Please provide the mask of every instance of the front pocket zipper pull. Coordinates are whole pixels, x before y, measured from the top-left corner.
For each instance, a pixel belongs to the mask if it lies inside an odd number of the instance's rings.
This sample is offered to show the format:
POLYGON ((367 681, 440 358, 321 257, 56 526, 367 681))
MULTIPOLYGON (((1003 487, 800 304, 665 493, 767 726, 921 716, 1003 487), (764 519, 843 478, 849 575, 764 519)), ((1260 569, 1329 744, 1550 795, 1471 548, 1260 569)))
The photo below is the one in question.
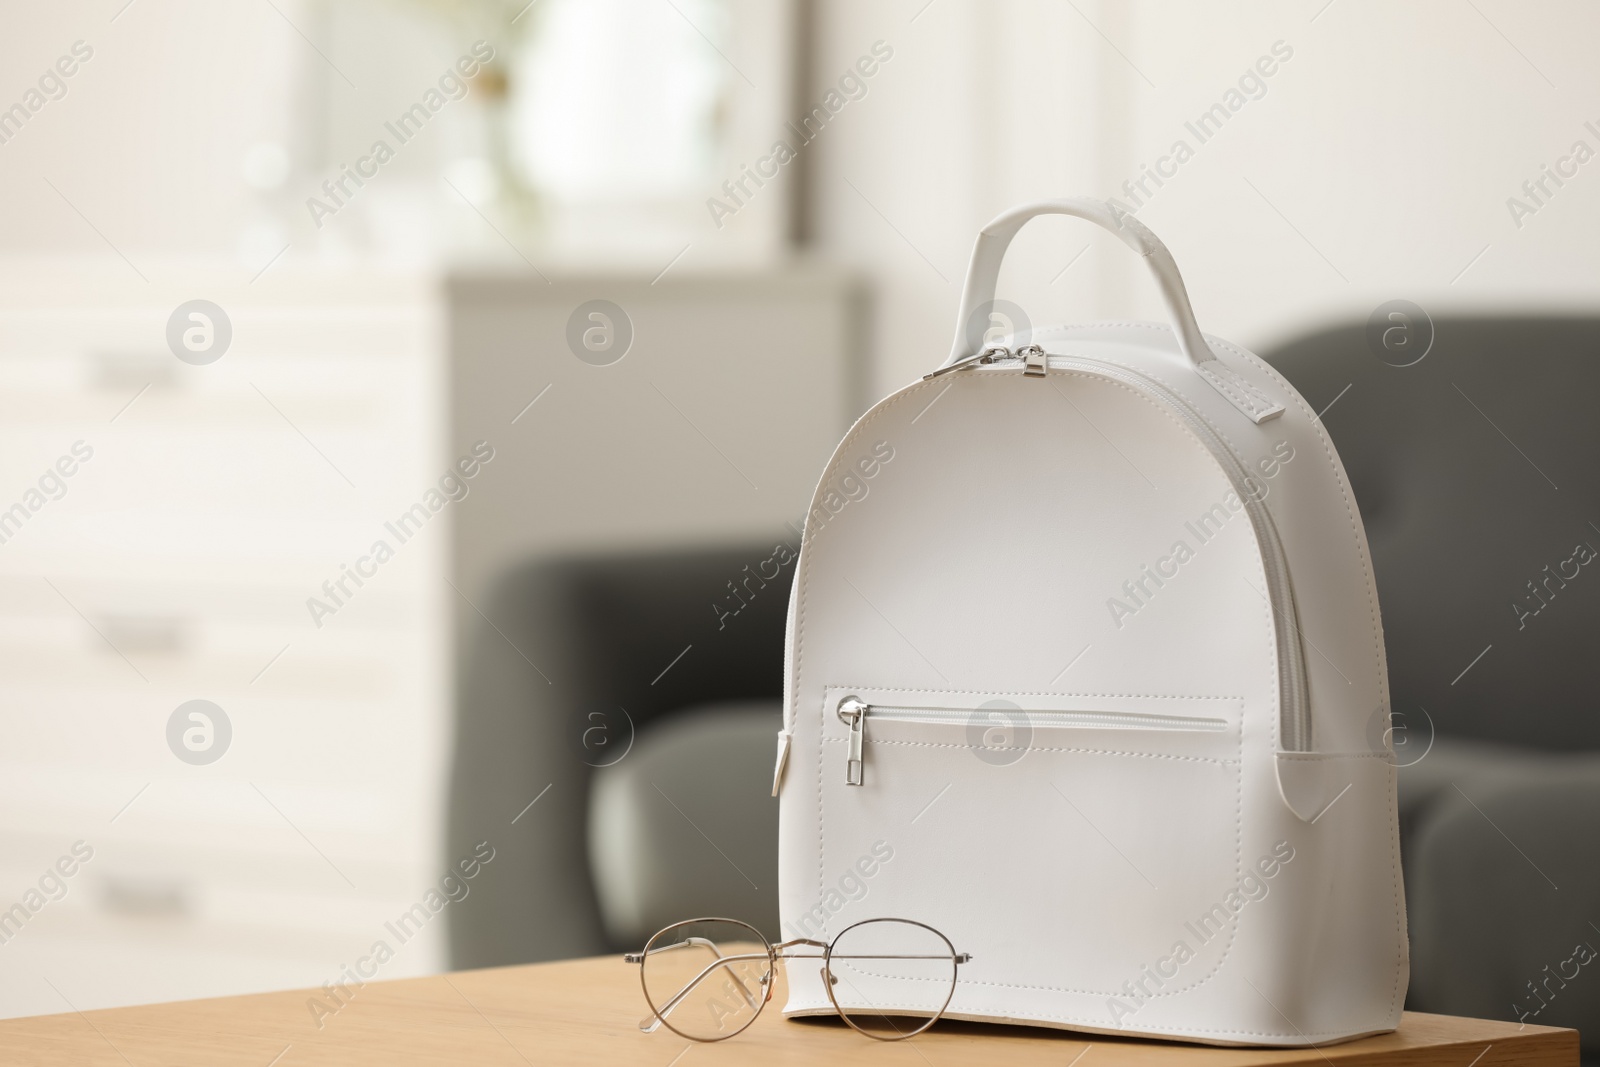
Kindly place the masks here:
POLYGON ((868 705, 858 698, 853 696, 842 699, 837 712, 839 719, 848 725, 850 730, 847 757, 847 771, 846 784, 852 786, 861 786, 863 782, 863 755, 862 750, 864 726, 868 705))

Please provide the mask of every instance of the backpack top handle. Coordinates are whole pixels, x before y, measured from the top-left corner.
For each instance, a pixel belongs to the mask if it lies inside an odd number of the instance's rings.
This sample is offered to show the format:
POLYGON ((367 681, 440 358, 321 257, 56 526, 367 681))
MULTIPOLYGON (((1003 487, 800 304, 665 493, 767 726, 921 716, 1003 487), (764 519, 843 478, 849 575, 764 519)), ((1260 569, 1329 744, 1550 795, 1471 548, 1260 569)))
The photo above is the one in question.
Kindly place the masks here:
POLYGON ((952 350, 943 368, 977 355, 982 347, 981 332, 966 328, 976 312, 993 301, 1001 262, 1013 237, 1029 219, 1046 214, 1062 214, 1090 221, 1113 233, 1147 261, 1159 287, 1180 350, 1200 376, 1256 425, 1281 415, 1285 406, 1218 359, 1198 327, 1182 277, 1169 250, 1146 226, 1129 213, 1103 201, 1090 198, 1068 198, 1028 203, 1001 214, 979 232, 970 260, 952 350))
POLYGON ((976 354, 980 346, 973 346, 965 325, 977 310, 994 299, 1000 265, 1011 240, 1026 222, 1039 215, 1060 214, 1088 220, 1111 232, 1147 260, 1155 276, 1182 352, 1196 365, 1216 359, 1200 332, 1179 270, 1166 246, 1133 215, 1093 198, 1068 198, 1028 203, 1001 214, 980 231, 972 253, 959 314, 955 340, 947 365, 976 354))

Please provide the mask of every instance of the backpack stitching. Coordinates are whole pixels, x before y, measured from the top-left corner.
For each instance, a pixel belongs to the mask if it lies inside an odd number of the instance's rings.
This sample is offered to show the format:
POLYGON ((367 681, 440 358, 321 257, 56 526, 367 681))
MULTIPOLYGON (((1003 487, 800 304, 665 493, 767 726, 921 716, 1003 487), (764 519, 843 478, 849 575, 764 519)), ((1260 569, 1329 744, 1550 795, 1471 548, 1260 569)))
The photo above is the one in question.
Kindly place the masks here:
POLYGON ((1197 369, 1207 381, 1217 387, 1236 404, 1250 410, 1252 416, 1259 411, 1270 409, 1275 403, 1261 391, 1242 379, 1232 380, 1205 365, 1197 369))

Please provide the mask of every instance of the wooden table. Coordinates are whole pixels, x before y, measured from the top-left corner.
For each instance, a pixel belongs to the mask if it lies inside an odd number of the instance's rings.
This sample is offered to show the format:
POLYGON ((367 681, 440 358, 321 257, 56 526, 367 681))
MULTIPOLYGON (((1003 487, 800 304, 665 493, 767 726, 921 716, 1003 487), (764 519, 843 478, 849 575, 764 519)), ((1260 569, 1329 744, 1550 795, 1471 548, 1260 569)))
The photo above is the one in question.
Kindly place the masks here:
POLYGON ((787 1022, 777 1009, 783 989, 750 1030, 724 1043, 696 1046, 666 1031, 641 1035, 636 1025, 646 1012, 634 967, 608 957, 366 984, 340 1011, 317 1020, 307 1004, 314 991, 273 993, 0 1021, 0 1064, 87 1067, 173 1067, 454 1064, 488 1067, 558 1064, 638 1064, 650 1067, 696 1067, 703 1064, 871 1064, 883 1067, 945 1067, 959 1064, 1118 1067, 1135 1064, 1222 1067, 1286 1064, 1389 1065, 1396 1067, 1577 1067, 1579 1038, 1575 1030, 1407 1013, 1398 1032, 1355 1042, 1301 1050, 1229 1049, 1089 1036, 1049 1030, 942 1022, 927 1034, 901 1044, 872 1041, 831 1020, 787 1022))

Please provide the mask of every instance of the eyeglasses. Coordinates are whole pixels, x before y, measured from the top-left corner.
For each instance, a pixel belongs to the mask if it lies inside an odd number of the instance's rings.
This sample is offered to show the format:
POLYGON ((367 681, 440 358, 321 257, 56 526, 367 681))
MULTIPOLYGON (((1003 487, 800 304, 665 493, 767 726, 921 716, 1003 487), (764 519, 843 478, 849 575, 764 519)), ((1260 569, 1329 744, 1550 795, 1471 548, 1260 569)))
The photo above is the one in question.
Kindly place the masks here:
POLYGON ((624 955, 624 962, 640 964, 642 989, 652 1014, 639 1023, 642 1032, 653 1032, 663 1025, 683 1037, 700 1042, 724 1041, 749 1027, 771 997, 777 960, 820 960, 822 982, 837 1013, 855 1030, 879 1040, 900 1040, 926 1031, 942 1015, 955 990, 957 968, 972 956, 956 952, 949 939, 932 927, 911 920, 884 918, 862 921, 845 928, 830 942, 801 938, 773 945, 751 925, 732 919, 704 918, 677 923, 656 933, 641 952, 624 955))

